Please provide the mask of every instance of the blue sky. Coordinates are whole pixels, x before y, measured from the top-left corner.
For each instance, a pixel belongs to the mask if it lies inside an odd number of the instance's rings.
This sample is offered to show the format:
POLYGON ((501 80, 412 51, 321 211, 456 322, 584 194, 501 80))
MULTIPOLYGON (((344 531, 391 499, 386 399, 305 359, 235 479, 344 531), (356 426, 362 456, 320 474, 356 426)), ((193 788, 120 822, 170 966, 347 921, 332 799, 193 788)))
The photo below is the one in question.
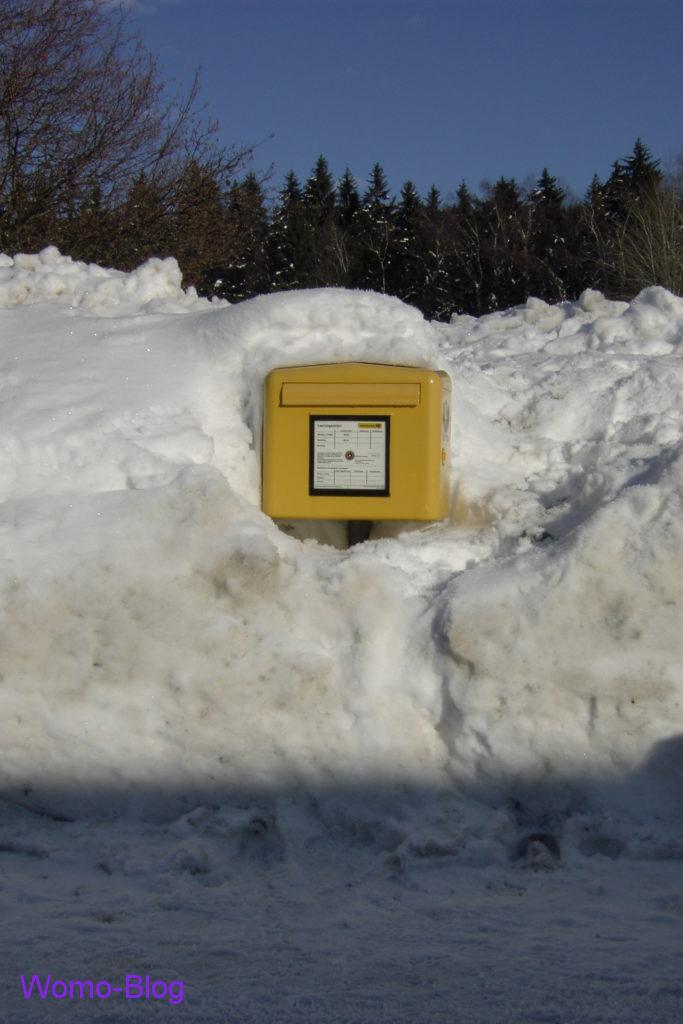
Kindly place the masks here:
POLYGON ((321 152, 337 177, 348 164, 362 187, 374 162, 380 161, 395 193, 409 177, 423 194, 433 183, 448 197, 463 179, 476 191, 482 179, 537 177, 544 165, 580 196, 595 173, 606 178, 613 161, 629 153, 637 136, 666 164, 683 152, 683 1, 669 0, 331 0, 137 0, 132 9, 132 22, 169 77, 187 83, 198 65, 202 66, 202 97, 220 123, 224 143, 259 143, 253 165, 258 172, 273 164, 272 187, 277 187, 291 168, 304 180, 321 152))

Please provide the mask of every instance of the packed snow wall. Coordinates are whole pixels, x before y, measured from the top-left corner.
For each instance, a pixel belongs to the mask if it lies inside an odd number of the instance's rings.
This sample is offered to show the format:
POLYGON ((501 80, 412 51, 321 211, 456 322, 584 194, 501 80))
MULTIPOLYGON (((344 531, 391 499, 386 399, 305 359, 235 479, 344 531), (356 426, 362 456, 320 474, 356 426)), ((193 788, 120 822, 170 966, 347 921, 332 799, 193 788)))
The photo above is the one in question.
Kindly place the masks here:
POLYGON ((1 495, 0 792, 49 813, 128 811, 156 816, 241 792, 430 791, 496 802, 534 793, 565 801, 610 800, 636 814, 673 810, 683 768, 681 595, 683 574, 681 419, 683 300, 654 287, 626 305, 587 291, 578 302, 550 306, 537 300, 503 313, 433 325, 395 298, 334 289, 276 294, 229 307, 182 291, 175 260, 152 260, 131 275, 78 264, 50 249, 36 256, 0 257, 1 495), (272 367, 346 359, 444 368, 453 378, 453 500, 450 521, 424 528, 376 524, 371 541, 344 551, 340 527, 278 526, 259 511, 261 385, 272 367))

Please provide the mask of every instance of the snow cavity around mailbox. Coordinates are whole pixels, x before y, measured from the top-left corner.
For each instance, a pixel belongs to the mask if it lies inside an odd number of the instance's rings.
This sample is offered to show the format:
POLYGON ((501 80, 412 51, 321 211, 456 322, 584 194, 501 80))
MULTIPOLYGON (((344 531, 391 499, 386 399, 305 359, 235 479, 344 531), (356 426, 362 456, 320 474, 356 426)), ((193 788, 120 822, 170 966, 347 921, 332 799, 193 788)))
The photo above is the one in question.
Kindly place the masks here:
POLYGON ((352 362, 286 367, 271 370, 265 381, 263 433, 262 508, 270 517, 286 519, 391 520, 435 521, 448 516, 449 492, 451 380, 445 372, 439 370, 382 364, 352 362))

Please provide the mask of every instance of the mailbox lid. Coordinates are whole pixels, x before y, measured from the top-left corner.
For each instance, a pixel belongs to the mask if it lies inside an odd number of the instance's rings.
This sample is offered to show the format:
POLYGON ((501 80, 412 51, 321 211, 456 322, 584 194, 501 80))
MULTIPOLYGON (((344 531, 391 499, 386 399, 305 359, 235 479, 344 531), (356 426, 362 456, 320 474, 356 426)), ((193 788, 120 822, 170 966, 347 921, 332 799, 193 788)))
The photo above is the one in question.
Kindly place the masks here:
POLYGON ((281 384, 280 405, 284 406, 377 407, 381 406, 398 407, 414 407, 420 404, 420 383, 402 382, 335 381, 303 382, 286 381, 281 384))

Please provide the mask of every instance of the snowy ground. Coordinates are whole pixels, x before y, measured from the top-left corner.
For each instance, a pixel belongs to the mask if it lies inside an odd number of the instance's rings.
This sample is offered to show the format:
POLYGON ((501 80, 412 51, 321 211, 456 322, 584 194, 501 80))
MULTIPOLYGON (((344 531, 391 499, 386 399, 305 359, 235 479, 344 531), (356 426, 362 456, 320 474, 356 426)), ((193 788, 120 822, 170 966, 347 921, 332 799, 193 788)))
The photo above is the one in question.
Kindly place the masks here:
POLYGON ((587 291, 579 302, 552 307, 536 300, 500 314, 433 326, 395 299, 329 289, 265 297, 232 307, 183 293, 174 261, 151 261, 129 276, 73 262, 48 249, 39 256, 0 257, 0 694, 0 883, 3 1023, 61 1020, 235 1022, 397 1022, 680 1022, 683 1012, 683 808, 682 448, 683 300, 655 287, 626 305, 587 291), (425 528, 376 523, 371 540, 346 551, 341 524, 275 524, 259 511, 260 392, 264 374, 274 366, 349 359, 447 369, 454 383, 453 503, 450 521, 425 528), (20 977, 124 984, 127 975, 183 983, 183 999, 23 998, 20 977))

